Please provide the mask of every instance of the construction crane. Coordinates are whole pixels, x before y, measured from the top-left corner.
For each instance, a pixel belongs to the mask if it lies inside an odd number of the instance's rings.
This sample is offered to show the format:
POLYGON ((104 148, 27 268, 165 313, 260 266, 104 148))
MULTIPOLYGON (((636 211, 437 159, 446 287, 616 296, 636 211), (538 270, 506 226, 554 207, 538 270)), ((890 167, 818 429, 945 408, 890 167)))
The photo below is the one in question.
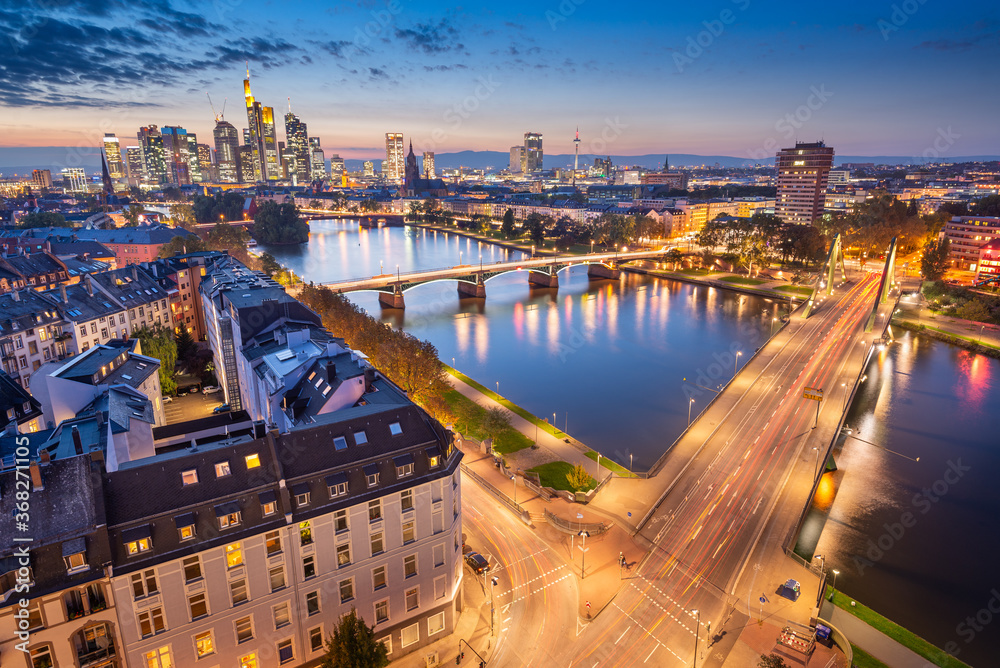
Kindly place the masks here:
POLYGON ((224 120, 224 112, 225 108, 228 98, 224 98, 224 103, 221 112, 216 112, 209 93, 206 92, 216 123, 224 120))

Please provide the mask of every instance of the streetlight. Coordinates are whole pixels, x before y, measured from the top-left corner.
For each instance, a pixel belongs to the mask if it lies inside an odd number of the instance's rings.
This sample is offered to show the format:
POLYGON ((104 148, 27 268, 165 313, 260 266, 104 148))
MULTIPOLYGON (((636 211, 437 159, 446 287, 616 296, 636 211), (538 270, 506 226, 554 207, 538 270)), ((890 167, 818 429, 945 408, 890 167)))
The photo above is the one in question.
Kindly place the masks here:
POLYGON ((586 539, 590 534, 586 531, 580 531, 578 535, 582 538, 582 547, 580 548, 582 551, 581 576, 581 580, 585 578, 585 567, 586 543, 586 539))
POLYGON ((384 261, 380 259, 379 261, 380 267, 380 275, 384 274, 383 262, 384 261))
POLYGON ((735 356, 734 367, 734 379, 738 371, 738 360, 742 353, 741 351, 738 351, 735 356))
POLYGON ((696 616, 696 625, 695 632, 696 640, 694 660, 694 668, 698 667, 697 666, 697 655, 699 647, 700 615, 700 611, 696 609, 690 612, 696 616))
POLYGON ((451 358, 453 363, 452 366, 454 368, 456 367, 455 358, 456 357, 453 357, 451 358))
POLYGON ((691 421, 691 409, 695 401, 692 397, 689 401, 688 422, 688 427, 690 427, 691 421))
POLYGON ((633 453, 630 452, 630 466, 629 468, 630 476, 633 475, 633 453))
POLYGON ((511 474, 510 479, 513 483, 514 492, 513 497, 514 505, 517 506, 516 499, 516 475, 512 475, 511 474))
POLYGON ((834 574, 834 578, 833 585, 831 590, 830 599, 832 602, 835 592, 837 575, 839 575, 839 570, 833 568, 832 573, 834 574))
POLYGON ((499 397, 499 381, 496 381, 496 392, 499 397))
MULTIPOLYGON (((498 580, 495 576, 491 578, 491 585, 490 589, 491 597, 491 636, 495 635, 494 634, 495 613, 494 598, 494 588, 498 585, 498 580)), ((484 581, 486 577, 486 572, 484 570, 484 581)))

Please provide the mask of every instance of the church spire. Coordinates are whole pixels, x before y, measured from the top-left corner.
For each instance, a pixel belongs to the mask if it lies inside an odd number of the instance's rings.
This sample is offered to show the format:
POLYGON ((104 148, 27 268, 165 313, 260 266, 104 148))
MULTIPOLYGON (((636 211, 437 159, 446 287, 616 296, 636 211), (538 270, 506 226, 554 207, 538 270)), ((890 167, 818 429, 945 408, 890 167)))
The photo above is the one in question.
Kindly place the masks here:
POLYGON ((669 171, 669 155, 667 155, 665 159, 664 170, 665 172, 669 171))

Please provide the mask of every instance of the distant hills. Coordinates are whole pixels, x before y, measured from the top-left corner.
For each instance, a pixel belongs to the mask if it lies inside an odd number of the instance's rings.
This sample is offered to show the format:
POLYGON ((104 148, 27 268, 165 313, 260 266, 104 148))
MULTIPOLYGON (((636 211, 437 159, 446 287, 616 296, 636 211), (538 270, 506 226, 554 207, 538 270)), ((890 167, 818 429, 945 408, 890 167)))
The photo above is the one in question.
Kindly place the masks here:
MULTIPOLYGON (((100 153, 98 148, 56 147, 0 147, 0 174, 9 177, 15 174, 29 174, 34 169, 51 169, 54 176, 64 167, 83 167, 90 174, 100 174, 100 153)), ((434 157, 437 169, 463 167, 478 169, 493 168, 498 171, 509 165, 509 153, 496 151, 463 151, 452 153, 439 153, 434 157)), ((683 154, 669 154, 671 167, 711 166, 732 167, 773 166, 774 159, 756 160, 749 157, 683 154)), ((913 164, 919 162, 912 156, 866 156, 838 155, 835 163, 869 163, 893 165, 913 164)), ((663 153, 638 156, 610 155, 614 165, 627 165, 654 169, 663 167, 665 157, 663 153)), ((549 169, 573 166, 573 154, 545 155, 544 166, 549 169)), ((1000 160, 998 155, 958 156, 941 160, 949 162, 992 161, 1000 160)), ((348 159, 345 164, 351 172, 362 169, 364 160, 348 159)), ((592 165, 595 158, 608 156, 580 155, 580 167, 592 165)), ((381 157, 371 158, 377 165, 381 157)))

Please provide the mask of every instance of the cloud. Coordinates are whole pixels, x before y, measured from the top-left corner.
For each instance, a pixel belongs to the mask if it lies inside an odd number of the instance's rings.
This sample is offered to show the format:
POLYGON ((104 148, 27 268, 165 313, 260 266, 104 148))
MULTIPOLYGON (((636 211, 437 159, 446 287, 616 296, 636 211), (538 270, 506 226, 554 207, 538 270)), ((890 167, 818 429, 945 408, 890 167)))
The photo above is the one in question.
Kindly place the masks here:
POLYGON ((914 49, 930 50, 944 52, 963 52, 974 48, 985 41, 995 39, 995 35, 988 34, 984 34, 975 37, 971 37, 959 40, 948 39, 928 40, 917 45, 914 49))
POLYGON ((457 42, 459 31, 452 25, 448 19, 443 19, 436 25, 430 23, 416 24, 411 28, 396 28, 395 37, 408 43, 410 47, 421 50, 428 54, 437 54, 447 52, 452 50, 463 51, 465 48, 463 44, 457 42))

